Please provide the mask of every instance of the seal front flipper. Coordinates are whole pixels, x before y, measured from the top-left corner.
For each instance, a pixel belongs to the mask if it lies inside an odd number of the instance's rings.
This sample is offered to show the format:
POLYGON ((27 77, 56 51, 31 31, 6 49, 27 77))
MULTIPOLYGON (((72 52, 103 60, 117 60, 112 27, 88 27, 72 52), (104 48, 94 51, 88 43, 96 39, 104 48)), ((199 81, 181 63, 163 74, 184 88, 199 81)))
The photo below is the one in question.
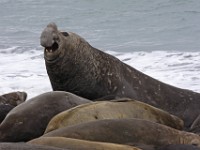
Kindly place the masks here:
POLYGON ((190 128, 190 131, 195 133, 200 134, 200 113, 196 119, 195 119, 190 128))

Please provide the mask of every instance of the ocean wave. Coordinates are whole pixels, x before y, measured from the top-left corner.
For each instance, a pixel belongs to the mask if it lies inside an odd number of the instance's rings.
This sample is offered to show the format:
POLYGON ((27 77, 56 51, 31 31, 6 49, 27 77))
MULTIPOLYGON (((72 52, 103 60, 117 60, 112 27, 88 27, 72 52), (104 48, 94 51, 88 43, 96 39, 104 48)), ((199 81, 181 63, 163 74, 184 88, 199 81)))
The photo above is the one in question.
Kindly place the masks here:
POLYGON ((139 70, 148 75, 168 84, 182 88, 190 89, 196 91, 200 92, 200 86, 196 83, 200 83, 200 78, 199 80, 200 72, 200 61, 199 63, 200 57, 200 52, 178 52, 160 51, 144 52, 123 53, 119 53, 108 51, 108 53, 113 54, 117 57, 122 61, 131 66, 139 70))
POLYGON ((32 54, 37 53, 39 51, 43 52, 42 47, 38 46, 39 47, 34 47, 34 48, 31 46, 10 46, 12 47, 8 46, 3 46, 5 45, 1 46, 0 47, 0 54, 24 54, 22 53, 32 54))
MULTIPOLYGON (((179 52, 159 51, 145 52, 147 51, 127 52, 106 51, 106 52, 115 56, 125 63, 148 75, 161 81, 178 87, 192 90, 200 93, 200 85, 199 87, 200 79, 200 61, 200 52, 179 52)), ((4 93, 12 91, 18 90, 27 91, 29 98, 35 96, 44 92, 51 91, 51 85, 46 71, 45 64, 42 51, 37 51, 33 48, 34 53, 4 53, 0 53, 0 81, 1 85, 0 89, 0 93, 4 93)), ((10 49, 11 52, 14 48, 14 47, 10 49)))

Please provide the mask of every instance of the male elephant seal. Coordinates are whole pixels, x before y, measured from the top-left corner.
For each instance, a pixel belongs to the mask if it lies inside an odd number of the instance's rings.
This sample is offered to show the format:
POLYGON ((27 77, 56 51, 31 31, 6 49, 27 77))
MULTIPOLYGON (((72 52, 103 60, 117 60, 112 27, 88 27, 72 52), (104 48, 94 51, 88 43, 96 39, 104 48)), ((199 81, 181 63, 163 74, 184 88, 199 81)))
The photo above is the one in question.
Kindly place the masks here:
POLYGON ((39 137, 41 138, 34 139, 28 142, 28 143, 33 144, 43 145, 56 147, 61 148, 67 148, 71 150, 106 150, 141 150, 141 149, 131 146, 119 144, 110 143, 102 142, 98 142, 83 140, 69 138, 59 137, 39 137))
POLYGON ((98 120, 109 119, 119 119, 136 118, 143 119, 163 124, 170 126, 177 129, 182 129, 183 127, 183 121, 177 117, 170 114, 166 112, 149 105, 141 102, 140 101, 132 100, 120 99, 122 100, 112 101, 105 101, 89 103, 78 106, 62 112, 53 117, 49 123, 45 132, 46 133, 56 129, 74 125, 86 122, 98 120))
POLYGON ((27 97, 27 93, 26 92, 22 92, 16 91, 18 92, 12 92, 5 94, 1 95, 0 98, 0 124, 4 119, 5 117, 8 113, 10 111, 15 107, 20 104, 24 102, 25 101, 27 97))
POLYGON ((81 104, 90 102, 90 101, 67 92, 63 92, 57 91, 55 92, 48 92, 35 97, 17 106, 8 113, 6 117, 3 121, 0 126, 0 141, 3 142, 14 142, 27 141, 40 136, 44 133, 46 127, 51 118, 57 114, 63 111, 81 104))
POLYGON ((67 149, 59 148, 47 146, 41 145, 28 144, 24 143, 0 143, 0 150, 69 150, 67 149))
POLYGON ((161 82, 150 77, 122 62, 120 60, 93 47, 85 40, 77 34, 70 32, 59 32, 55 23, 49 23, 42 33, 40 39, 41 44, 44 48, 44 56, 48 75, 50 79, 53 90, 58 90, 71 92, 83 97, 93 100, 110 95, 114 95, 116 97, 127 97, 142 101, 171 113, 183 119, 185 123, 185 127, 189 130, 194 129, 200 125, 200 119, 197 119, 200 114, 200 94, 192 91, 178 88, 161 82))
POLYGON ((160 124, 152 122, 146 120, 136 119, 106 119, 104 120, 100 120, 89 122, 84 123, 68 127, 62 128, 55 130, 43 135, 43 136, 48 137, 58 137, 58 136, 71 138, 87 140, 94 141, 106 142, 122 144, 131 145, 138 147, 141 145, 149 145, 160 146, 172 144, 195 144, 200 146, 200 136, 193 133, 177 130, 173 128, 160 124))

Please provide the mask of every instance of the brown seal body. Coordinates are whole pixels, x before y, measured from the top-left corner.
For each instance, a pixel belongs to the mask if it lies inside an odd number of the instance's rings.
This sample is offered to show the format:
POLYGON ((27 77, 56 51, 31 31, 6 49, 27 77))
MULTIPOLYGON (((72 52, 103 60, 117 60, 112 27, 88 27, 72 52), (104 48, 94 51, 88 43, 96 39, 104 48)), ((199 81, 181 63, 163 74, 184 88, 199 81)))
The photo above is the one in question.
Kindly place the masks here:
POLYGON ((26 92, 22 92, 18 91, 16 92, 12 92, 5 94, 1 95, 0 98, 0 104, 8 104, 14 106, 16 106, 22 103, 26 100, 27 96, 27 93, 26 92))
POLYGON ((14 106, 7 104, 0 104, 0 125, 1 123, 9 112, 14 108, 14 106))
POLYGON ((66 149, 53 147, 41 145, 37 145, 24 143, 0 143, 0 150, 68 150, 66 149))
POLYGON ((16 91, 18 92, 12 92, 5 94, 1 95, 0 98, 0 124, 4 119, 5 117, 8 113, 9 112, 15 107, 20 104, 24 102, 25 101, 27 97, 27 93, 26 92, 22 92, 16 91))
POLYGON ((43 145, 56 147, 61 148, 66 148, 72 150, 107 150, 141 150, 141 149, 131 146, 119 144, 110 143, 102 142, 98 142, 83 140, 69 138, 59 137, 39 137, 41 138, 34 139, 28 142, 28 143, 33 144, 43 145))
POLYGON ((105 120, 101 120, 84 123, 76 125, 55 130, 43 135, 43 136, 48 137, 59 137, 57 136, 72 138, 87 140, 105 142, 116 143, 121 144, 132 145, 138 147, 141 145, 149 145, 160 146, 172 144, 195 144, 200 146, 200 136, 193 133, 177 130, 173 128, 160 124, 151 122, 146 120, 134 119, 107 119, 105 120))
POLYGON ((63 111, 81 104, 90 102, 90 101, 67 92, 61 92, 57 91, 55 92, 48 92, 35 97, 17 106, 8 113, 6 117, 3 121, 0 126, 0 141, 3 142, 14 142, 27 141, 40 136, 44 133, 46 127, 51 118, 57 114, 63 111))
POLYGON ((120 60, 93 47, 90 44, 77 34, 69 32, 60 32, 55 24, 51 22, 44 30, 41 35, 41 44, 45 49, 44 54, 47 72, 49 76, 53 90, 58 90, 71 92, 83 97, 93 100, 110 95, 114 95, 116 97, 127 97, 142 101, 149 104, 169 112, 179 117, 184 120, 187 130, 193 130, 200 125, 200 119, 197 119, 200 114, 200 94, 192 91, 178 88, 161 82, 150 77, 122 62, 120 60))
POLYGON ((61 128, 78 124, 86 122, 99 120, 108 119, 119 119, 136 118, 148 120, 154 122, 160 123, 181 130, 183 127, 183 121, 179 118, 170 114, 169 113, 139 101, 134 100, 130 100, 122 99, 121 100, 113 101, 105 101, 89 103, 78 106, 62 112, 53 117, 49 123, 46 129, 45 133, 49 132, 58 128, 61 128))

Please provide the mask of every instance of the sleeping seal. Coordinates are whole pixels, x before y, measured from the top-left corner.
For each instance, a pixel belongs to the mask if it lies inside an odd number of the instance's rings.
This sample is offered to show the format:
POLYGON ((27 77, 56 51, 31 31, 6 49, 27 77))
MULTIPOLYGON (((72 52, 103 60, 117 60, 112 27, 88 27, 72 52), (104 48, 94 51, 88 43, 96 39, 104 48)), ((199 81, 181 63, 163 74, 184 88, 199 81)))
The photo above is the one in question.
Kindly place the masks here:
POLYGON ((63 137, 79 139, 94 141, 114 143, 122 144, 131 145, 138 147, 146 145, 158 146, 162 146, 172 144, 188 144, 192 145, 192 144, 196 145, 200 148, 200 136, 193 133, 177 130, 173 128, 160 124, 145 120, 137 119, 106 119, 104 120, 100 120, 88 122, 68 127, 62 128, 55 130, 43 135, 45 137, 59 137, 57 136, 63 137))
POLYGON ((183 127, 183 121, 179 118, 170 114, 169 113, 144 103, 140 102, 141 101, 132 100, 120 99, 122 100, 110 101, 106 101, 96 102, 84 104, 78 106, 62 112, 53 117, 48 124, 45 133, 49 132, 58 128, 61 128, 78 124, 91 121, 107 119, 119 119, 136 118, 148 120, 154 122, 160 123, 181 130, 183 127))
POLYGON ((61 112, 68 109, 76 106, 82 104, 90 102, 90 101, 70 93, 61 91, 56 91, 54 92, 48 92, 37 96, 32 98, 29 100, 17 106, 11 110, 3 121, 0 126, 0 142, 16 142, 27 141, 37 137, 41 136, 44 132, 48 123, 52 117, 61 112))
POLYGON ((44 56, 48 75, 50 79, 53 90, 67 91, 86 98, 92 100, 111 95, 117 97, 126 97, 142 101, 149 104, 169 112, 179 117, 184 120, 186 130, 192 130, 200 128, 200 94, 192 91, 175 87, 161 82, 143 73, 124 63, 115 57, 93 47, 84 39, 75 33, 69 32, 60 32, 55 23, 50 23, 43 31, 40 38, 40 42, 44 49, 44 56))
POLYGON ((61 137, 39 137, 41 138, 37 138, 30 141, 28 143, 32 144, 43 145, 56 147, 61 148, 66 148, 72 150, 141 150, 141 149, 131 146, 119 144, 109 143, 103 142, 99 142, 83 140, 69 138, 61 137))

